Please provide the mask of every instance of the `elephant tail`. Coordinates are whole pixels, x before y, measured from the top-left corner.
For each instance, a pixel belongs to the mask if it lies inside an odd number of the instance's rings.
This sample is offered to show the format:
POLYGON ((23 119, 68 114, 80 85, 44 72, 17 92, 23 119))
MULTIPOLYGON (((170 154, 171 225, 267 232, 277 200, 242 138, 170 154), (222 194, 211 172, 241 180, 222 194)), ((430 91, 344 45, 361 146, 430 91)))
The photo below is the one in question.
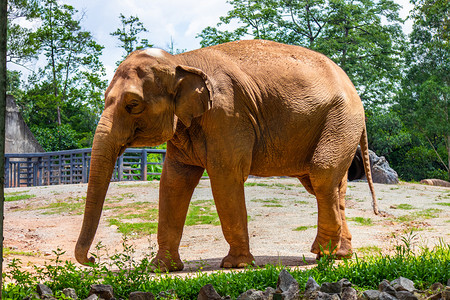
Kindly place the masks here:
POLYGON ((368 184, 371 192, 372 198, 372 204, 374 213, 377 215, 379 214, 378 206, 373 183, 371 169, 369 154, 367 135, 366 127, 364 125, 364 129, 361 136, 360 142, 361 152, 363 163, 364 168, 368 184))

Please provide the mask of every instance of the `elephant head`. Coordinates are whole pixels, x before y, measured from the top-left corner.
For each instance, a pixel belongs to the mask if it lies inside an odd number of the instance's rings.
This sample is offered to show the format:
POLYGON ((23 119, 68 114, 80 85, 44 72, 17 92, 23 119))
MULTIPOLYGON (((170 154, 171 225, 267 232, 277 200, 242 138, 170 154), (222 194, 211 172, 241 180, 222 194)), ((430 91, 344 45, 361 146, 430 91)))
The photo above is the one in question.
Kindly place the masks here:
POLYGON ((94 261, 93 257, 88 258, 88 252, 94 238, 99 222, 104 201, 117 157, 128 147, 156 146, 173 138, 179 119, 186 127, 190 127, 193 119, 200 116, 211 107, 212 91, 211 84, 206 74, 201 69, 183 65, 182 60, 161 50, 153 49, 134 51, 118 68, 105 94, 105 107, 96 130, 92 147, 90 171, 83 223, 75 250, 75 258, 82 264, 87 264, 94 261))

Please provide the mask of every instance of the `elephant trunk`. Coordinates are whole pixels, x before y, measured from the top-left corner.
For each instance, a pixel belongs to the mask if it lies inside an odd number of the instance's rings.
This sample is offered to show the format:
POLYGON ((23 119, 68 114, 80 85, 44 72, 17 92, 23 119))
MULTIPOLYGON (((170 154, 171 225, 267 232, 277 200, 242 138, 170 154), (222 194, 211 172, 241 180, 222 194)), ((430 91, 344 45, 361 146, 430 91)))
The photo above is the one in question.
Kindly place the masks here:
POLYGON ((110 132, 111 130, 110 122, 105 122, 104 117, 102 117, 97 128, 94 139, 91 156, 89 179, 86 200, 84 217, 80 234, 75 249, 75 257, 79 263, 86 265, 95 261, 93 257, 88 258, 88 252, 94 238, 99 222, 105 198, 115 164, 120 148, 111 136, 110 132))

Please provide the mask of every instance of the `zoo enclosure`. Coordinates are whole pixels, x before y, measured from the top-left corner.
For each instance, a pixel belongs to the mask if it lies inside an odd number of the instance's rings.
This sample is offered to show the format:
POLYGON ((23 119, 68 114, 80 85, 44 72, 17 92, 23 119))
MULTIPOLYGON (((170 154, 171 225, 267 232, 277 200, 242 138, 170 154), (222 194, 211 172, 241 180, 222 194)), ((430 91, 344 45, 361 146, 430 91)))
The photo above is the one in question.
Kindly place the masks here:
MULTIPOLYGON (((15 154, 5 154, 5 187, 19 187, 53 185, 66 184, 87 183, 89 176, 91 148, 41 153, 15 154)), ((162 167, 165 157, 166 150, 158 149, 146 149, 128 148, 117 160, 111 181, 138 181, 150 179, 161 175, 162 167)))

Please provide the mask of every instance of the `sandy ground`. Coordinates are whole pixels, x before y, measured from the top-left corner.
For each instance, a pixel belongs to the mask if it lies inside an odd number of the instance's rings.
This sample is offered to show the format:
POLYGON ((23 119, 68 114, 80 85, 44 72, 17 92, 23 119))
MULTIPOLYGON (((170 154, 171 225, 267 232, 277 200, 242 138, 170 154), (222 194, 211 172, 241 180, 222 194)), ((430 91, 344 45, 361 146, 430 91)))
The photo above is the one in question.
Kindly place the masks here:
MULTIPOLYGON (((376 252, 389 252, 404 238, 415 236, 411 242, 415 247, 426 246, 432 247, 440 242, 450 243, 450 188, 446 188, 404 183, 397 185, 375 185, 380 210, 388 212, 388 217, 373 215, 368 185, 364 182, 349 183, 346 214, 353 237, 353 249, 360 255, 376 252), (360 224, 361 218, 370 219, 372 224, 360 224), (413 229, 413 234, 407 234, 413 229)), ((5 257, 4 269, 13 258, 20 258, 25 268, 32 269, 32 265, 42 265, 55 259, 55 250, 61 249, 67 252, 60 258, 75 262, 73 251, 82 222, 83 204, 87 186, 82 184, 27 188, 11 188, 5 190, 6 195, 35 195, 30 199, 5 202, 5 247, 9 248, 11 253, 5 257)), ((246 193, 251 249, 258 265, 281 262, 286 265, 304 265, 303 256, 308 263, 314 263, 315 256, 309 250, 316 234, 317 208, 314 197, 308 194, 298 180, 287 178, 272 178, 268 179, 252 178, 247 181, 246 193)), ((159 182, 112 183, 107 194, 108 209, 104 210, 94 243, 102 243, 106 248, 98 255, 104 255, 105 249, 111 254, 121 250, 123 238, 116 225, 110 225, 109 219, 120 218, 117 207, 121 208, 122 217, 125 207, 128 215, 141 211, 144 207, 157 208, 159 182)), ((185 263, 187 271, 201 267, 206 270, 219 269, 220 260, 228 253, 228 246, 223 237, 220 226, 200 224, 185 227, 180 249, 180 254, 185 263)), ((156 234, 141 236, 130 236, 129 241, 136 251, 134 255, 136 260, 157 250, 156 234)), ((208 180, 202 180, 195 191, 192 202, 197 205, 213 198, 208 180)), ((122 222, 137 222, 131 218, 122 222)), ((211 200, 209 206, 214 210, 211 200)))

